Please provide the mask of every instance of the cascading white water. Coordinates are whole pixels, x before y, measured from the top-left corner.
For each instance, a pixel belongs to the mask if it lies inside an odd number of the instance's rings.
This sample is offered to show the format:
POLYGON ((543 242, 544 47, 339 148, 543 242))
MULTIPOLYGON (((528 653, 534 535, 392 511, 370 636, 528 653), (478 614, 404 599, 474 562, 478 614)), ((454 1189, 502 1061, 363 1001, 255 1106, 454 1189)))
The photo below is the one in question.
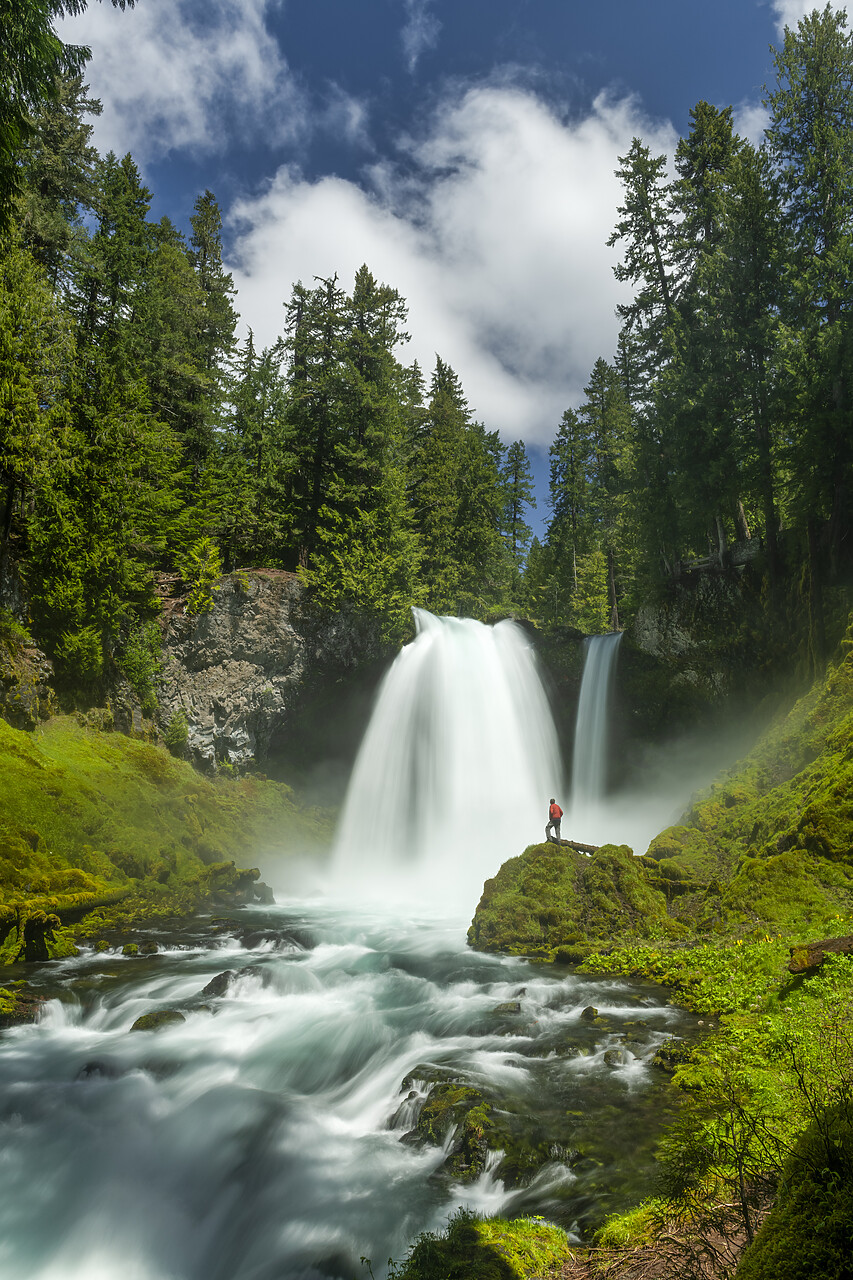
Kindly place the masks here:
POLYGON ((402 650, 385 679, 357 759, 343 809, 335 851, 335 882, 374 888, 413 877, 447 901, 457 899, 470 910, 471 894, 480 892, 484 878, 539 837, 549 798, 558 786, 562 771, 555 729, 532 648, 522 629, 505 620, 492 628, 468 619, 439 618, 416 608, 417 638, 402 650))
POLYGON ((586 643, 586 654, 575 726, 571 800, 571 822, 575 838, 582 838, 581 833, 600 812, 606 787, 608 762, 607 758, 609 705, 618 648, 622 638, 622 632, 613 632, 605 635, 589 637, 586 643))

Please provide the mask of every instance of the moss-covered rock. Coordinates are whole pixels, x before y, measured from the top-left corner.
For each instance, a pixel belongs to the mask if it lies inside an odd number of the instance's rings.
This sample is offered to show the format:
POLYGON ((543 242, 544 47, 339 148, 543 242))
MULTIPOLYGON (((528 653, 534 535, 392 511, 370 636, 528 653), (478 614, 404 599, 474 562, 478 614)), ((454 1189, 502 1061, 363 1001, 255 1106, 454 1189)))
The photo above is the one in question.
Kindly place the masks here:
POLYGON ((286 785, 254 779, 203 779, 187 764, 173 759, 165 749, 140 740, 86 728, 71 717, 56 717, 32 734, 0 723, 0 963, 57 958, 74 953, 74 937, 101 938, 107 931, 193 912, 205 900, 235 906, 255 899, 259 871, 235 865, 249 844, 259 855, 268 849, 280 857, 288 846, 317 847, 329 836, 327 821, 314 812, 300 809, 286 785))
POLYGON ((405 1261, 389 1270, 389 1280, 522 1280, 554 1274, 570 1257, 568 1236, 560 1228, 538 1219, 483 1219, 464 1208, 452 1216, 445 1232, 425 1233, 415 1241, 405 1261))
POLYGON ((7 987, 0 987, 0 1029, 37 1021, 44 998, 28 988, 26 982, 19 982, 7 987))
POLYGON ((162 1010, 160 1011, 152 1011, 138 1017, 131 1027, 130 1031, 156 1031, 169 1026, 180 1024, 186 1021, 185 1015, 177 1010, 162 1010))
POLYGON ((590 942, 624 936, 651 938, 679 936, 684 928, 669 918, 667 893, 660 887, 656 864, 632 856, 628 846, 602 846, 591 858, 567 847, 546 844, 533 846, 504 864, 495 878, 487 881, 468 934, 469 944, 481 950, 533 955, 549 959, 583 958, 590 942))
POLYGON ((853 1274, 853 1112, 848 1104, 828 1111, 802 1135, 784 1169, 776 1204, 752 1244, 745 1252, 736 1273, 738 1280, 845 1280, 853 1274))

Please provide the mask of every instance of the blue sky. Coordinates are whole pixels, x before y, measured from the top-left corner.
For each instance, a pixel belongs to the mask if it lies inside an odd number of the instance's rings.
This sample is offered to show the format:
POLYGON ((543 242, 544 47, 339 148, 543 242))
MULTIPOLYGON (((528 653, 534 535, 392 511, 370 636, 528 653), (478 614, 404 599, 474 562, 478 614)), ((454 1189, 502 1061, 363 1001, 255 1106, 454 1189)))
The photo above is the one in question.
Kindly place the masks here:
POLYGON ((292 283, 337 272, 346 286, 362 262, 408 298, 412 341, 400 354, 430 370, 437 352, 458 371, 476 416, 508 440, 523 438, 534 455, 541 493, 548 447, 563 409, 579 404, 594 359, 613 355, 617 330, 614 312, 625 291, 611 276, 616 251, 605 248, 621 193, 612 172, 635 134, 669 155, 697 100, 734 106, 739 129, 757 141, 763 128, 762 86, 774 77, 770 46, 813 5, 804 0, 404 0, 139 0, 131 12, 92 2, 85 15, 62 22, 63 38, 92 46, 88 79, 104 106, 94 137, 101 150, 132 151, 154 193, 153 215, 167 214, 184 228, 196 195, 210 187, 224 209, 228 264, 234 275, 242 320, 264 344, 276 339, 292 283))

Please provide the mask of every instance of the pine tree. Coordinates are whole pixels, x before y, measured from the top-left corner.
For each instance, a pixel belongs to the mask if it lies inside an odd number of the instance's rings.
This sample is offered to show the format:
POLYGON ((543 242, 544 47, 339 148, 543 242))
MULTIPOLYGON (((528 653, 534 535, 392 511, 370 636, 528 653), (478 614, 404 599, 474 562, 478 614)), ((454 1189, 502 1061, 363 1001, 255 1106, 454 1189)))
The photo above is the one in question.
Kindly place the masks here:
POLYGON ((527 508, 534 508, 536 504, 531 469, 523 441, 519 440, 512 443, 508 448, 501 475, 505 498, 503 527, 504 535, 512 559, 516 581, 521 573, 532 534, 530 526, 526 524, 524 518, 527 508))

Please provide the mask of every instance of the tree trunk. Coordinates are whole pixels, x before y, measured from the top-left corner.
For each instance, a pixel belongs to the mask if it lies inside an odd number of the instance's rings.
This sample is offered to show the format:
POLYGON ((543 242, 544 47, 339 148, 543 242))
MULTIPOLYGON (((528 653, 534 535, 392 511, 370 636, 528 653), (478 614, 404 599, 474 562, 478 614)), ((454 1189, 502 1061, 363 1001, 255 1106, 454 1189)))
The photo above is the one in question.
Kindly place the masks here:
POLYGON ((749 525, 743 505, 742 501, 739 496, 736 500, 734 510, 734 517, 736 532, 736 540, 739 542, 745 542, 750 540, 751 536, 749 525))

